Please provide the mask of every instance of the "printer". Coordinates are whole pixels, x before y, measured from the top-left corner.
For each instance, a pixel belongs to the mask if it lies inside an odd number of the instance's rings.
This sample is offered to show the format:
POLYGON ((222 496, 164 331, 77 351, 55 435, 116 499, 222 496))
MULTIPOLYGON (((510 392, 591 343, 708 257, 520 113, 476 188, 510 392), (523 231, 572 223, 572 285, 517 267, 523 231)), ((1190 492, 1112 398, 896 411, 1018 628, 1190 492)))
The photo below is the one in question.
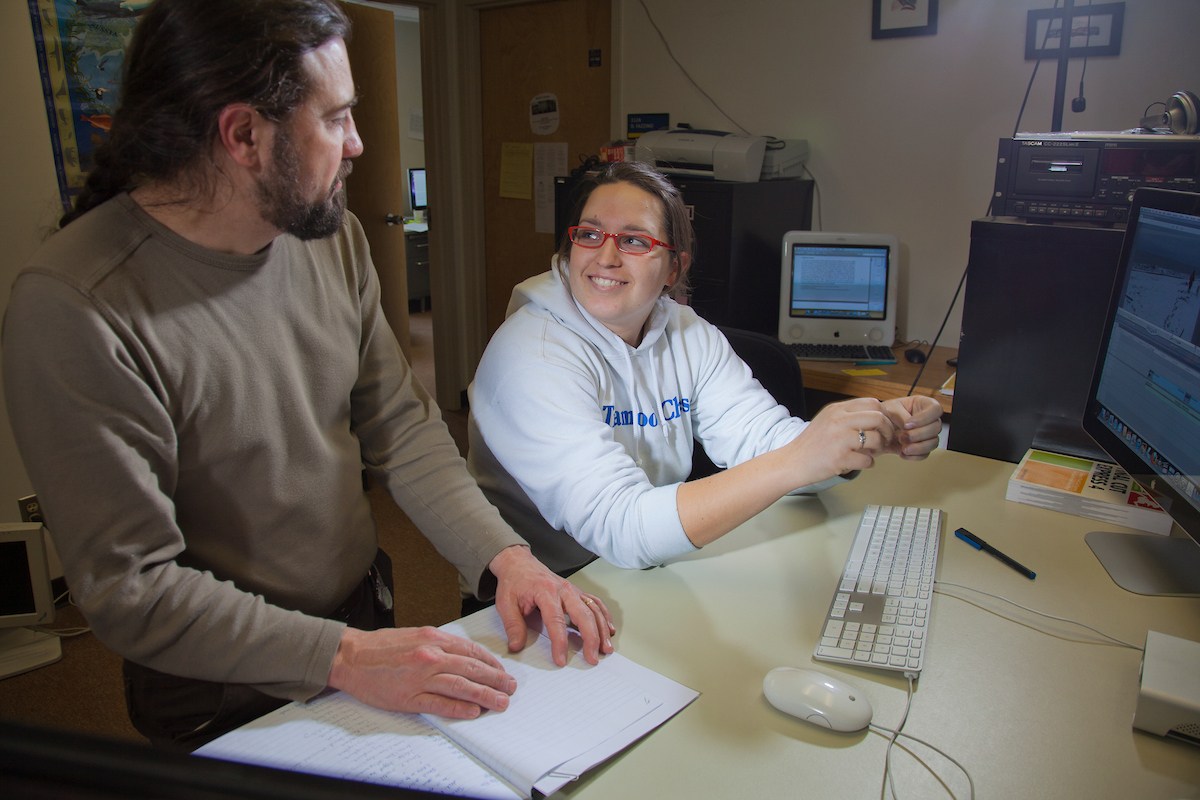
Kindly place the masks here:
POLYGON ((713 178, 717 180, 747 182, 797 176, 801 173, 808 151, 807 140, 777 140, 766 137, 739 136, 728 132, 676 128, 646 132, 635 141, 634 160, 649 163, 663 173, 713 178))
POLYGON ((722 132, 677 128, 645 132, 636 140, 634 160, 648 163, 665 173, 705 177, 728 181, 752 182, 759 180, 768 139, 764 137, 746 137, 722 132))

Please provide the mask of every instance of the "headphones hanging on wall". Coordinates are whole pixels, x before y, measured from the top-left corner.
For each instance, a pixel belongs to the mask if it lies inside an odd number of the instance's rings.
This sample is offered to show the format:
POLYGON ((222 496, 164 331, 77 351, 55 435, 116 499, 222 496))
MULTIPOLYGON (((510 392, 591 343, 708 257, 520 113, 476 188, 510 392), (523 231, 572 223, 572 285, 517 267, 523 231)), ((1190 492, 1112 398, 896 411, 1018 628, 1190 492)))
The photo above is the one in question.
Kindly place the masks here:
POLYGON ((1174 134, 1192 135, 1197 134, 1200 129, 1200 100, 1195 93, 1187 91, 1178 91, 1165 103, 1166 111, 1161 115, 1144 117, 1141 121, 1141 126, 1147 128, 1155 128, 1162 127, 1169 128, 1174 134))

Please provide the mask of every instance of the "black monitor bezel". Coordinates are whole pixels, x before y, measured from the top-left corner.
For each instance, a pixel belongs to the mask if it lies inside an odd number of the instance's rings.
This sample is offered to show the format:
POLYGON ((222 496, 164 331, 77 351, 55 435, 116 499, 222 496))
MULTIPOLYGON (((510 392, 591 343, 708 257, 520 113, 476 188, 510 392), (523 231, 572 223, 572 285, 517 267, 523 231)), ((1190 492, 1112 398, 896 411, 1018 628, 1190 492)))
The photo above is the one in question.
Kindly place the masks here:
POLYGON ((1123 241, 1102 335, 1096 357, 1091 384, 1082 423, 1085 432, 1121 467, 1164 507, 1183 531, 1200 544, 1200 512, 1159 474, 1148 470, 1146 463, 1099 419, 1103 407, 1097 398, 1102 373, 1128 268, 1128 262, 1139 224, 1141 209, 1145 206, 1200 217, 1200 194, 1158 189, 1139 188, 1134 194, 1129 219, 1123 241))

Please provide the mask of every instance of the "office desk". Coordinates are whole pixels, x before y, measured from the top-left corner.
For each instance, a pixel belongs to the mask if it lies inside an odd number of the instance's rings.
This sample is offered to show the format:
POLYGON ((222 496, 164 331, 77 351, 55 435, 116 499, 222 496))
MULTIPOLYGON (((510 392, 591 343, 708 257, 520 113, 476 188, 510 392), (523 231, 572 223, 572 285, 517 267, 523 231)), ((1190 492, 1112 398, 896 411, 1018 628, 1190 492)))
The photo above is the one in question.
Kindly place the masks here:
MULTIPOLYGON (((908 463, 887 456, 876 468, 815 498, 785 498, 722 540, 664 568, 630 572, 596 561, 571 579, 606 600, 616 619, 619 652, 702 693, 692 705, 631 749, 562 790, 559 796, 574 798, 880 797, 886 740, 876 733, 837 733, 812 726, 772 709, 762 696, 762 677, 780 665, 813 668, 849 682, 871 701, 875 723, 894 728, 904 712, 907 682, 894 673, 814 662, 811 655, 862 508, 867 503, 935 506, 946 511, 938 578, 990 591, 1044 612, 1082 621, 1141 647, 1148 629, 1200 641, 1200 599, 1143 598, 1113 584, 1082 539, 1086 531, 1116 527, 1004 500, 1012 464, 938 450, 926 462, 908 463), (1034 582, 952 536, 956 527, 965 526, 1038 573, 1034 582)), ((1179 798, 1200 796, 1200 748, 1132 730, 1141 653, 1109 644, 1081 628, 1045 620, 982 595, 946 588, 967 600, 935 592, 926 666, 917 684, 905 731, 945 750, 970 770, 978 798, 1179 798)), ((949 796, 909 753, 894 749, 898 798, 939 798, 949 796)), ((966 780, 954 766, 922 746, 899 740, 939 773, 960 799, 968 797, 966 780)))
MULTIPOLYGON (((830 362, 799 360, 805 388, 821 390, 856 397, 873 397, 884 400, 906 396, 922 365, 908 363, 903 356, 909 345, 898 345, 893 348, 898 363, 891 365, 858 365, 846 362, 830 362), (880 376, 849 376, 844 370, 856 370, 878 369, 887 374, 880 376)), ((941 394, 940 388, 956 369, 947 365, 945 360, 958 355, 957 349, 937 346, 914 393, 931 396, 938 400, 947 414, 952 411, 952 396, 941 394)))

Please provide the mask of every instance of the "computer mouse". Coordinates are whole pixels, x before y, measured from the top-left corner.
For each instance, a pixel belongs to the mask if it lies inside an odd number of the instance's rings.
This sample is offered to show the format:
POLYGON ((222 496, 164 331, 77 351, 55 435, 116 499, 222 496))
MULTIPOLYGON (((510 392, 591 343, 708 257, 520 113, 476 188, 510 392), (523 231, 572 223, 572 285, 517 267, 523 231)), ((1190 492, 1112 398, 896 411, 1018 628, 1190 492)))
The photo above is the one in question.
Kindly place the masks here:
POLYGON ((849 732, 864 729, 872 720, 873 710, 867 698, 845 683, 817 671, 790 667, 780 667, 770 671, 763 680, 763 691, 768 701, 779 710, 816 725, 838 731, 849 732))
POLYGON ((918 364, 924 363, 926 360, 926 356, 924 352, 916 348, 911 348, 906 350, 904 354, 907 361, 911 363, 918 364))

